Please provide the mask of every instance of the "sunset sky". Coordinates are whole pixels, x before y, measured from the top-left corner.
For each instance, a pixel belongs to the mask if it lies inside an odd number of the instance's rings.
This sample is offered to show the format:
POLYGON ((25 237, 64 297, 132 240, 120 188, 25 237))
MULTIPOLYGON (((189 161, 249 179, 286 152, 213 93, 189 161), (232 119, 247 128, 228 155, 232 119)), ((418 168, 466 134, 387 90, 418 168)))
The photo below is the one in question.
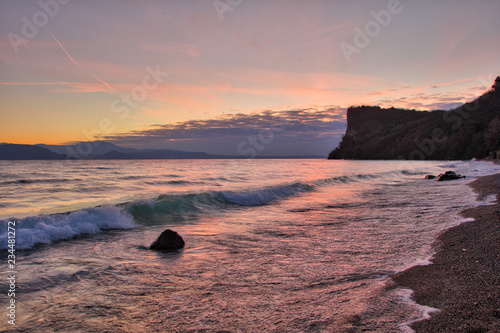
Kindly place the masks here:
POLYGON ((336 146, 345 130, 345 108, 354 105, 375 105, 414 108, 421 110, 449 109, 484 93, 500 73, 500 1, 442 0, 432 1, 390 0, 357 1, 347 0, 167 0, 163 1, 73 0, 2 1, 0 7, 0 142, 32 144, 38 143, 55 144, 102 139, 124 146, 178 149, 235 155, 239 144, 250 136, 267 135, 261 155, 314 154, 326 155, 336 146))

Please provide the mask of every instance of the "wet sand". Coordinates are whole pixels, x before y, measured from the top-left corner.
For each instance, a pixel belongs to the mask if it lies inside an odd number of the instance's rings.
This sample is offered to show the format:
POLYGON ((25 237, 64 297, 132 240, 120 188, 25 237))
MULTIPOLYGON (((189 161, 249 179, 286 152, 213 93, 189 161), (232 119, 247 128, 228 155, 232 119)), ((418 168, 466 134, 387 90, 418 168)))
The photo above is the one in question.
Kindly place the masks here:
POLYGON ((481 206, 463 211, 463 216, 474 218, 475 221, 462 224, 448 230, 441 234, 436 243, 437 251, 430 266, 415 266, 392 277, 395 282, 411 289, 415 292, 413 298, 418 303, 442 310, 432 314, 430 319, 424 320, 413 324, 412 328, 418 332, 467 332, 471 333, 490 332, 500 332, 500 174, 480 178, 469 184, 480 196, 491 195, 496 195, 497 200, 494 205, 481 206))

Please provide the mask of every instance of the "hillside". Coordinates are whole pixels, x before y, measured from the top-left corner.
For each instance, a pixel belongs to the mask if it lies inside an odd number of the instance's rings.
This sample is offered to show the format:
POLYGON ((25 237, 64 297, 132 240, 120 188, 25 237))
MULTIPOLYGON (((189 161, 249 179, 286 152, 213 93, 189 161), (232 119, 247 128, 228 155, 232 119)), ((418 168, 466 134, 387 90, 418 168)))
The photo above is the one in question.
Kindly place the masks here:
POLYGON ((347 112, 347 130, 339 146, 329 154, 329 159, 398 159, 421 160, 461 160, 475 158, 486 158, 490 152, 500 149, 500 77, 498 77, 491 89, 475 100, 450 111, 421 111, 398 109, 383 109, 379 107, 362 106, 349 108, 347 112))
POLYGON ((58 154, 51 151, 47 149, 40 147, 31 145, 11 144, 2 144, 0 147, 0 160, 59 160, 66 159, 66 155, 58 154))
MULTIPOLYGON (((192 152, 168 149, 138 149, 122 147, 103 141, 96 141, 92 142, 81 142, 70 145, 48 145, 42 144, 32 145, 10 144, 0 144, 0 160, 45 160, 62 159, 75 160, 79 159, 92 160, 120 160, 143 159, 245 159, 249 157, 242 155, 233 156, 225 155, 216 155, 203 152, 192 152)), ((308 158, 324 158, 324 156, 308 155, 302 156, 261 156, 256 158, 260 159, 287 158, 293 158, 297 159, 308 158)))
POLYGON ((143 150, 130 148, 126 148, 118 146, 114 144, 103 141, 94 141, 92 142, 82 142, 76 143, 72 145, 52 145, 38 144, 39 147, 45 148, 58 154, 62 154, 74 159, 79 159, 83 158, 88 159, 112 152, 127 153, 133 153, 147 151, 151 150, 143 150))
POLYGON ((157 150, 153 149, 138 149, 126 148, 105 142, 98 141, 94 142, 82 142, 72 145, 62 146, 40 144, 36 145, 4 144, 0 144, 0 160, 33 160, 76 159, 199 159, 222 158, 225 156, 212 155, 202 152, 189 152, 176 150, 162 149, 157 150))

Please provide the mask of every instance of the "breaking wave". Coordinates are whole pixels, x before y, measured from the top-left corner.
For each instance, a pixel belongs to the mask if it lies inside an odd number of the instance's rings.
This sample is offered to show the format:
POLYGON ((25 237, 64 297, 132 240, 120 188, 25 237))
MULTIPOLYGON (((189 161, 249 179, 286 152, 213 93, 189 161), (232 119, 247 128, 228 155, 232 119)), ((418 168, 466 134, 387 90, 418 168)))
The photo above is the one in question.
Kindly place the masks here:
MULTIPOLYGON (((234 191, 212 191, 174 195, 165 194, 153 199, 128 202, 124 204, 103 206, 92 208, 88 208, 64 214, 38 215, 18 220, 16 230, 16 250, 28 249, 40 244, 50 244, 56 241, 71 239, 82 235, 99 233, 105 230, 116 229, 130 229, 143 224, 147 225, 151 218, 159 223, 165 223, 169 217, 182 216, 231 208, 267 205, 282 200, 316 190, 321 187, 354 182, 368 181, 373 179, 412 175, 409 171, 398 171, 376 174, 362 174, 321 179, 307 182, 305 181, 254 189, 234 191)), ((0 249, 7 249, 7 232, 0 235, 0 249)), ((1 220, 2 224, 7 225, 9 220, 1 220)), ((7 230, 6 226, 3 230, 7 230)))
MULTIPOLYGON (((38 244, 50 244, 55 241, 70 239, 83 234, 95 234, 104 230, 115 229, 130 229, 137 226, 131 217, 116 206, 106 206, 108 207, 89 208, 66 214, 60 214, 33 216, 16 221, 15 234, 16 244, 15 248, 19 250, 28 249, 38 244)), ((7 249, 8 241, 7 232, 0 235, 0 249, 7 249)), ((3 230, 7 230, 7 222, 13 220, 10 219, 1 221, 4 226, 3 230)))

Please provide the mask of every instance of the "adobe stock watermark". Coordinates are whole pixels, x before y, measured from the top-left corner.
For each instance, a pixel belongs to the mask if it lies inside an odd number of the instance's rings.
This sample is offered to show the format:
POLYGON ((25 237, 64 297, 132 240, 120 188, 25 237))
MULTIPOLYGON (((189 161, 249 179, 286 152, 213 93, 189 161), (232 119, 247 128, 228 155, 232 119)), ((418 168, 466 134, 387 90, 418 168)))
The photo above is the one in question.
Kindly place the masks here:
POLYGON ((248 156, 249 159, 255 158, 257 155, 257 153, 262 151, 270 144, 274 141, 275 134, 283 131, 288 123, 288 119, 284 119, 279 126, 276 126, 276 120, 271 120, 269 124, 269 128, 265 128, 260 130, 257 135, 252 135, 248 136, 246 140, 242 141, 237 148, 238 153, 243 156, 248 156))
POLYGON ((7 271, 8 277, 6 278, 9 288, 7 294, 9 300, 7 308, 8 324, 15 326, 16 324, 16 279, 17 275, 16 264, 16 228, 17 220, 7 220, 7 237, 8 241, 7 250, 8 254, 7 261, 7 271))
MULTIPOLYGON (((447 122, 453 122, 454 124, 452 128, 453 130, 457 130, 461 125, 463 120, 470 118, 470 112, 476 111, 479 107, 480 101, 489 98, 489 94, 483 96, 483 91, 479 89, 475 89, 474 96, 480 96, 470 103, 465 104, 465 105, 457 110, 456 114, 452 114, 446 113, 444 114, 443 119, 447 122)), ((480 76, 477 80, 484 86, 489 86, 494 80, 494 76, 490 73, 487 78, 480 76)))
POLYGON ((352 62, 352 56, 355 54, 360 54, 362 50, 369 46, 373 39, 380 35, 382 28, 388 27, 392 20, 393 16, 403 12, 403 6, 399 0, 390 0, 387 5, 387 9, 383 9, 378 11, 372 10, 370 13, 373 19, 366 23, 363 30, 359 27, 354 28, 354 35, 352 44, 348 43, 344 41, 339 44, 341 50, 348 64, 352 62))
MULTIPOLYGON (((248 160, 257 158, 257 153, 264 151, 267 146, 273 142, 275 138, 275 134, 282 132, 290 122, 287 118, 277 117, 269 121, 268 127, 260 129, 256 135, 249 135, 245 140, 241 141, 237 147, 237 150, 240 156, 244 156, 247 158, 238 158, 225 160, 219 171, 221 176, 225 178, 231 178, 233 175, 237 177, 240 169, 247 165, 241 164, 241 160, 248 160)), ((193 205, 198 209, 203 210, 207 205, 207 200, 214 192, 207 187, 207 195, 196 195, 193 199, 193 205)))
MULTIPOLYGON (((112 112, 119 117, 118 119, 123 120, 130 115, 132 109, 139 107, 139 104, 147 98, 149 92, 157 88, 170 73, 164 72, 160 69, 160 64, 157 64, 155 69, 147 65, 145 69, 147 73, 142 80, 142 84, 134 86, 127 95, 123 93, 112 102, 110 107, 112 112)), ((90 156, 95 146, 97 147, 101 142, 92 141, 114 131, 116 127, 112 119, 108 117, 104 117, 99 122, 98 127, 91 130, 83 129, 82 133, 89 142, 83 142, 77 145, 76 151, 67 144, 66 149, 68 158, 84 158, 90 156)))
MULTIPOLYGON (((420 160, 428 160, 436 150, 439 144, 446 142, 449 138, 446 136, 446 132, 442 128, 438 127, 431 132, 431 138, 415 139, 414 142, 418 148, 412 150, 406 160, 403 156, 399 156, 398 159, 407 161, 401 163, 408 167, 412 168, 416 166, 411 165, 411 161, 420 160)), ((481 97, 476 98, 473 102, 465 104, 453 112, 443 112, 443 119, 445 123, 453 123, 452 130, 454 131, 458 130, 464 121, 470 117, 470 113, 478 109, 480 101, 483 101, 489 98, 490 94, 483 95, 483 90, 477 89, 474 94, 481 97)), ((493 81, 494 76, 490 74, 488 78, 481 76, 477 79, 481 84, 487 86, 493 81)))
POLYGON ((232 11, 237 7, 242 4, 244 0, 214 0, 212 3, 215 10, 221 22, 224 21, 224 16, 226 12, 231 11, 232 11))
POLYGON ((52 17, 53 18, 59 13, 61 6, 67 4, 72 0, 40 0, 36 2, 40 6, 40 10, 32 15, 31 19, 25 16, 21 17, 22 25, 20 34, 9 32, 7 35, 11 46, 15 53, 19 53, 19 47, 26 44, 37 36, 40 30, 46 27, 52 17))

